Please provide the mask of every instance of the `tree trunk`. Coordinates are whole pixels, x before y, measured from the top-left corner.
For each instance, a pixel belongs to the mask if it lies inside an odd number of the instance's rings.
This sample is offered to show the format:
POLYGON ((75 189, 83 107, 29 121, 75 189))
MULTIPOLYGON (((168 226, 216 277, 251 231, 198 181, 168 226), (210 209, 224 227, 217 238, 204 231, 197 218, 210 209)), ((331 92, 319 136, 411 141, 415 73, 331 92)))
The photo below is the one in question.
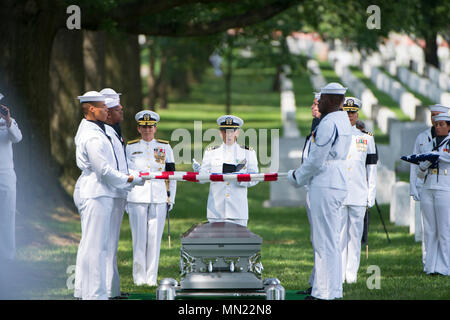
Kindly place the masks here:
POLYGON ((136 128, 136 123, 134 120, 135 114, 142 109, 142 87, 140 71, 140 48, 138 40, 138 36, 121 33, 114 33, 116 34, 107 33, 105 45, 105 86, 110 87, 118 92, 122 93, 121 98, 121 105, 123 106, 124 118, 122 125, 122 132, 125 138, 129 139, 133 138, 137 135, 136 128))
POLYGON ((105 47, 106 37, 104 31, 93 31, 83 30, 83 45, 84 65, 84 69, 88 71, 85 74, 85 87, 86 91, 99 91, 105 87, 105 47))
POLYGON ((282 67, 279 63, 276 67, 276 72, 273 79, 272 84, 272 91, 277 92, 281 91, 280 90, 281 83, 280 78, 282 70, 282 67))
POLYGON ((167 109, 168 107, 168 88, 167 69, 167 65, 168 59, 167 54, 168 54, 166 49, 162 49, 160 72, 158 82, 158 90, 159 104, 161 109, 167 109))
POLYGON ((22 205, 32 205, 34 199, 42 197, 50 200, 53 195, 48 192, 47 185, 53 186, 58 183, 55 174, 56 163, 51 160, 50 133, 49 64, 53 40, 58 29, 56 19, 62 13, 54 11, 46 2, 38 3, 34 1, 21 2, 5 1, 0 6, 2 26, 0 30, 0 87, 6 98, 1 102, 10 106, 12 116, 16 119, 22 132, 23 138, 21 142, 14 147, 14 154, 16 174, 18 179, 17 198, 18 210, 23 209, 22 205))
POLYGON ((70 31, 62 28, 57 34, 53 43, 50 66, 50 99, 51 103, 50 124, 51 154, 62 169, 63 184, 66 185, 66 190, 70 190, 69 185, 72 186, 79 175, 79 170, 76 165, 75 156, 75 148, 74 139, 79 123, 83 116, 79 103, 76 97, 84 93, 84 86, 85 76, 83 62, 83 33, 70 31))
POLYGON ((147 79, 148 93, 147 97, 148 99, 148 104, 151 110, 155 110, 155 104, 157 97, 157 86, 155 66, 156 54, 155 49, 156 51, 156 47, 155 40, 151 39, 148 46, 149 50, 149 74, 147 79))
POLYGON ((424 49, 425 57, 425 62, 434 66, 439 69, 439 61, 437 52, 438 48, 437 43, 437 33, 435 32, 431 32, 426 35, 425 40, 426 44, 424 49))
POLYGON ((226 54, 227 68, 225 76, 225 82, 226 104, 226 114, 231 114, 231 84, 232 72, 233 50, 233 40, 234 42, 233 36, 229 35, 227 35, 227 44, 228 46, 226 54))

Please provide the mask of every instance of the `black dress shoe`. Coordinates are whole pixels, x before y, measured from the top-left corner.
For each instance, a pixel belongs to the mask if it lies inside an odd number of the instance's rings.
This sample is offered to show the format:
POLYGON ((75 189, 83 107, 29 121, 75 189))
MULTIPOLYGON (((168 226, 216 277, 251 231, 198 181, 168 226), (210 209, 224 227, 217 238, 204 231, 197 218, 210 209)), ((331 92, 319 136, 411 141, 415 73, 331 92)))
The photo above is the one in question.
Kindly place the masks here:
POLYGON ((130 293, 128 292, 121 292, 120 295, 125 297, 129 297, 130 295, 130 293))
POLYGON ((302 291, 297 291, 296 294, 311 295, 312 291, 312 287, 311 287, 307 289, 302 291))

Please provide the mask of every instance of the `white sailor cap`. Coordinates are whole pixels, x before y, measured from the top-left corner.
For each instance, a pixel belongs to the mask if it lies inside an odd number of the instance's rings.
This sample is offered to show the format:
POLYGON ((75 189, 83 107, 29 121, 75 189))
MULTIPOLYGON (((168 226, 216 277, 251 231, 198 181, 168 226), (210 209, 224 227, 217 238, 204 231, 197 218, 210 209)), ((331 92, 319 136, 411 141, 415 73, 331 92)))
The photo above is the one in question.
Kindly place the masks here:
POLYGON ((106 98, 100 93, 96 91, 89 91, 84 94, 85 95, 79 96, 76 98, 80 100, 80 103, 91 102, 103 101, 104 102, 106 98))
POLYGON ((110 98, 106 98, 105 101, 105 103, 108 109, 111 108, 112 108, 116 107, 120 105, 119 99, 110 98))
POLYGON ((450 122, 450 114, 440 113, 442 114, 439 114, 433 117, 433 120, 436 121, 445 121, 450 122))
POLYGON ((135 117, 135 119, 140 126, 152 126, 156 124, 160 120, 160 116, 157 113, 150 110, 145 110, 138 112, 135 117))
POLYGON ((450 107, 440 104, 437 104, 429 106, 429 108, 431 112, 435 112, 448 113, 450 111, 450 107))
POLYGON ((217 124, 220 126, 221 130, 223 127, 224 129, 231 128, 229 129, 233 128, 234 129, 239 128, 243 125, 244 121, 240 118, 236 116, 230 115, 226 115, 222 116, 217 119, 217 124))
POLYGON ((320 100, 321 94, 320 92, 314 92, 314 97, 318 102, 320 100))
POLYGON ((344 95, 347 89, 348 88, 344 87, 340 84, 335 82, 331 82, 321 89, 320 93, 323 94, 331 94, 344 95))
POLYGON ((346 97, 343 106, 343 110, 346 111, 359 111, 362 105, 361 100, 357 99, 359 98, 351 97, 346 97))
POLYGON ((101 94, 108 98, 118 99, 120 103, 120 97, 121 93, 118 93, 114 90, 110 88, 105 88, 101 90, 100 93, 101 94))

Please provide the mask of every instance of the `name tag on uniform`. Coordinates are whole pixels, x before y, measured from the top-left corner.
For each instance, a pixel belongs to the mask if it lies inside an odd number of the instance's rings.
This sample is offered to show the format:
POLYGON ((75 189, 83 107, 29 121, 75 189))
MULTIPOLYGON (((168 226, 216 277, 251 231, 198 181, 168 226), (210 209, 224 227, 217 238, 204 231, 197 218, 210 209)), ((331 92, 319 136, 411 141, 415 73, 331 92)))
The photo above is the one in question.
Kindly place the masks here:
POLYGON ((142 154, 144 152, 138 151, 134 152, 133 151, 132 155, 142 154))
POLYGON ((356 148, 358 152, 366 152, 367 150, 367 139, 361 138, 356 138, 356 148))

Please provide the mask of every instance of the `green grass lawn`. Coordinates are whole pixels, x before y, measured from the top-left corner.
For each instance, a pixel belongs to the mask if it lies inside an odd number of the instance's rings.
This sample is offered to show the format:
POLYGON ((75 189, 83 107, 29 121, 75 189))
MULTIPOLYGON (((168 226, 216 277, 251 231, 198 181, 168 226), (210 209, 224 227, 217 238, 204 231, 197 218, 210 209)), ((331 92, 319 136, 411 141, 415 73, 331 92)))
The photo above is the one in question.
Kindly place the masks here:
MULTIPOLYGON (((382 212, 392 243, 388 243, 377 213, 372 208, 369 238, 369 257, 367 261, 363 250, 357 284, 344 285, 344 299, 450 299, 450 277, 428 276, 422 272, 421 245, 415 242, 407 227, 395 226, 389 222, 389 205, 381 205, 382 212), (381 289, 368 289, 366 282, 372 274, 367 274, 367 268, 372 265, 380 267, 381 289)), ((304 208, 263 208, 263 201, 269 199, 270 183, 260 183, 248 191, 249 210, 249 229, 263 238, 262 250, 263 278, 278 277, 287 290, 306 289, 313 262, 312 250, 309 238, 310 229, 304 208)), ((66 272, 69 267, 75 265, 77 248, 80 235, 79 215, 62 208, 55 208, 54 212, 47 214, 50 218, 43 221, 32 217, 19 216, 18 233, 26 223, 31 223, 43 231, 49 241, 20 244, 17 257, 18 264, 26 267, 35 285, 23 289, 34 299, 72 299, 73 290, 67 289, 67 282, 71 274, 66 272)), ((168 249, 167 226, 163 235, 158 279, 169 277, 179 280, 180 236, 194 224, 206 220, 206 207, 209 185, 180 182, 177 189, 176 205, 170 215, 172 247, 168 249)), ((157 110, 162 115, 158 135, 162 138, 170 138, 172 129, 180 128, 193 129, 193 120, 204 120, 203 129, 215 127, 215 118, 224 113, 222 86, 223 79, 215 78, 209 71, 203 83, 195 86, 191 98, 183 101, 171 101, 169 110, 157 110)), ((246 121, 243 128, 280 128, 279 94, 270 91, 271 76, 254 79, 253 73, 237 71, 233 80, 233 113, 240 116, 246 121)), ((122 225, 118 255, 118 260, 122 291, 136 293, 155 293, 156 287, 135 286, 132 280, 132 249, 131 232, 126 213, 122 225)), ((301 128, 310 126, 309 107, 312 100, 312 91, 307 75, 296 75, 294 81, 301 128)), ((182 170, 190 168, 185 165, 178 167, 182 170)))

